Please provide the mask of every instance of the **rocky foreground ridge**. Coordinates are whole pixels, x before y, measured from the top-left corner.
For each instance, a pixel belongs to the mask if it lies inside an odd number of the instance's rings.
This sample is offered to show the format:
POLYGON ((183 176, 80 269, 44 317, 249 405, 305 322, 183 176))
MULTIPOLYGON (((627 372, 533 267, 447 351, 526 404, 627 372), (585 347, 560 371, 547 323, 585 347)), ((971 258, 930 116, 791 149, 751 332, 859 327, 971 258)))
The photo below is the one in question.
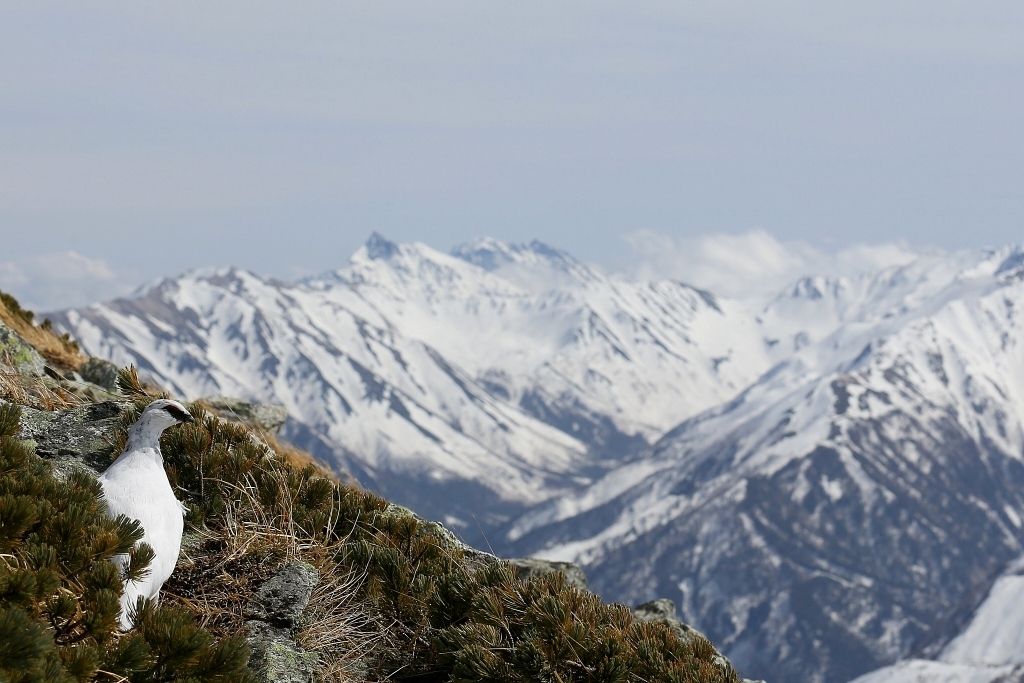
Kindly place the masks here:
POLYGON ((130 525, 107 528, 118 539, 105 547, 89 535, 94 526, 75 527, 99 506, 94 478, 117 454, 131 422, 158 391, 141 383, 134 372, 82 356, 67 338, 63 357, 46 359, 7 324, 0 326, 0 494, 0 681, 86 682, 112 676, 119 680, 267 681, 388 680, 739 681, 731 665, 702 634, 676 620, 672 602, 663 599, 629 610, 620 605, 605 605, 589 591, 579 566, 527 559, 506 561, 463 545, 449 530, 379 498, 340 483, 273 437, 284 420, 280 410, 241 401, 196 402, 189 406, 198 423, 169 431, 162 445, 169 477, 188 507, 186 537, 176 573, 165 586, 160 606, 147 606, 137 630, 120 636, 113 630, 119 584, 105 560, 132 539, 130 525), (87 547, 93 561, 68 559, 87 547))

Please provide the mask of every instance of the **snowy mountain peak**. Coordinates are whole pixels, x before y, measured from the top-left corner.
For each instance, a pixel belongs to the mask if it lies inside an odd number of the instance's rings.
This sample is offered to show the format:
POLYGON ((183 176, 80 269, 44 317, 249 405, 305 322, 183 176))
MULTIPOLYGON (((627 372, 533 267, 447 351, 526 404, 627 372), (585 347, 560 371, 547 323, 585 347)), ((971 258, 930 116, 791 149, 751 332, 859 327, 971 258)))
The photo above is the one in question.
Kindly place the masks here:
POLYGON ((365 244, 366 253, 368 258, 373 259, 381 259, 385 260, 389 259, 398 252, 399 248, 397 244, 388 240, 378 233, 374 231, 365 244))
POLYGON ((995 272, 996 276, 1001 274, 1019 271, 1024 264, 1024 246, 1018 246, 1001 262, 995 272))
POLYGON ((514 263, 534 265, 540 263, 544 263, 552 267, 567 271, 582 265, 567 252, 553 248, 535 239, 527 244, 509 244, 493 238, 479 238, 451 249, 452 255, 492 272, 514 263))
POLYGON ((624 457, 685 418, 728 398, 762 372, 766 363, 743 307, 669 281, 649 283, 607 276, 540 242, 517 246, 486 239, 455 251, 468 259, 446 254, 421 243, 397 244, 375 233, 343 268, 290 285, 234 269, 205 269, 164 281, 141 297, 55 314, 54 320, 76 335, 92 353, 135 365, 184 397, 227 393, 285 404, 294 418, 292 437, 381 487, 389 475, 411 481, 426 469, 439 481, 471 478, 511 505, 531 504, 564 490, 568 470, 577 468, 589 477, 607 456, 624 457), (489 270, 473 262, 486 258, 506 264, 489 270), (492 482, 484 470, 505 473, 492 482), (589 450, 591 465, 579 465, 589 450))
POLYGON ((494 271, 505 265, 516 262, 516 251, 511 245, 493 238, 486 237, 476 239, 451 249, 451 255, 478 266, 488 271, 494 271))
POLYGON ((478 266, 529 291, 536 293, 560 288, 586 286, 602 280, 603 276, 594 268, 578 261, 568 253, 535 240, 527 244, 510 244, 491 238, 480 238, 454 248, 451 252, 453 256, 478 266))
POLYGON ((850 282, 845 278, 832 278, 819 275, 800 278, 788 289, 788 293, 776 298, 776 302, 784 296, 795 299, 804 298, 802 299, 817 300, 829 296, 836 298, 840 296, 841 292, 848 288, 850 282))

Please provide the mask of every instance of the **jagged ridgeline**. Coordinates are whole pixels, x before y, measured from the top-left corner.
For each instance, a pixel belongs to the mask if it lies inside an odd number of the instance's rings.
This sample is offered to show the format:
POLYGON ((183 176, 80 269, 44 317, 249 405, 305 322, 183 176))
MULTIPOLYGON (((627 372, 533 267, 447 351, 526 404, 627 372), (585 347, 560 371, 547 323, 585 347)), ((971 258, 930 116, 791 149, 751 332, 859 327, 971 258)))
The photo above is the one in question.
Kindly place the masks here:
POLYGON ((197 422, 165 431, 161 444, 170 481, 187 508, 186 533, 178 566, 162 590, 160 606, 140 601, 136 630, 119 634, 117 618, 122 579, 110 558, 123 552, 131 556, 126 578, 142 576, 152 556, 136 522, 107 516, 94 475, 122 449, 129 427, 159 392, 143 384, 132 367, 121 371, 111 400, 79 406, 37 401, 22 409, 13 393, 0 406, 0 683, 117 681, 245 682, 256 680, 398 681, 721 682, 738 682, 735 672, 703 636, 680 637, 669 625, 636 621, 626 606, 602 604, 597 596, 571 585, 558 573, 520 580, 511 564, 463 545, 449 531, 381 498, 343 483, 276 442, 266 431, 220 419, 198 402, 188 406, 197 422), (24 440, 24 422, 66 425, 75 412, 121 416, 104 428, 105 455, 79 460, 44 459, 24 440), (262 595, 284 567, 298 567, 314 579, 308 604, 286 625, 258 605, 262 595), (58 408, 68 408, 48 423, 45 414, 58 408))

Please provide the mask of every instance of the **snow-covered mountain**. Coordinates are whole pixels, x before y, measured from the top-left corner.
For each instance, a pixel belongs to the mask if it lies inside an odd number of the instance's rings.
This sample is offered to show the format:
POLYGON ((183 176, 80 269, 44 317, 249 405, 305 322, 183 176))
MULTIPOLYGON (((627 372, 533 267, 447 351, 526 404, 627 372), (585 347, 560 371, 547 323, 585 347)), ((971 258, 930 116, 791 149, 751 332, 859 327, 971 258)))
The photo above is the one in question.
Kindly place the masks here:
POLYGON ((345 268, 293 285, 233 269, 203 270, 154 283, 132 298, 50 315, 91 353, 136 366, 182 396, 236 395, 286 405, 291 417, 284 435, 388 496, 452 524, 474 540, 525 508, 577 488, 687 417, 729 398, 768 366, 752 317, 741 306, 677 282, 636 282, 604 274, 538 242, 520 248, 485 239, 446 255, 421 244, 396 245, 375 234, 345 268))
POLYGON ((705 631, 745 674, 777 681, 844 681, 910 654, 935 637, 932 628, 990 582, 1024 547, 1024 336, 1024 254, 1018 248, 929 257, 853 281, 806 278, 778 296, 760 316, 765 338, 778 362, 734 399, 681 423, 647 451, 576 494, 538 506, 507 527, 516 551, 584 562, 596 591, 632 603, 662 594, 676 599, 685 619, 705 631))
POLYGON ((93 353, 136 365, 182 396, 235 395, 284 404, 291 414, 286 436, 391 498, 456 527, 469 539, 503 552, 581 561, 603 597, 635 604, 655 597, 673 597, 685 618, 713 638, 744 674, 776 682, 842 682, 905 657, 936 658, 1012 561, 1024 553, 1024 250, 1011 248, 923 256, 907 265, 849 278, 806 276, 759 309, 672 281, 646 282, 607 274, 537 242, 517 246, 484 239, 444 254, 421 244, 396 245, 376 235, 340 270, 290 284, 231 269, 199 271, 155 283, 131 298, 49 316, 93 353))

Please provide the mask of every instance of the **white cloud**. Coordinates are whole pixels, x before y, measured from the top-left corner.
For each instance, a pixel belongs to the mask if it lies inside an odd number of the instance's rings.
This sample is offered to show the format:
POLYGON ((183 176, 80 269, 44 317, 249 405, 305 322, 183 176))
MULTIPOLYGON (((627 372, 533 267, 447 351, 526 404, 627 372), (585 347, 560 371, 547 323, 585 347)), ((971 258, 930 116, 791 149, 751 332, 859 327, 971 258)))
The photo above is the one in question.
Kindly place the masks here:
POLYGON ((55 310, 69 307, 82 306, 129 293, 134 287, 133 282, 138 279, 137 274, 115 272, 103 259, 94 259, 72 251, 61 251, 34 255, 14 261, 0 262, 0 289, 15 296, 23 306, 35 311, 55 310))
POLYGON ((738 235, 716 233, 690 238, 677 238, 647 230, 625 236, 634 254, 632 274, 644 278, 674 278, 722 295, 741 299, 766 300, 798 277, 815 274, 850 276, 912 261, 920 254, 903 241, 871 245, 858 243, 832 253, 798 240, 782 242, 763 229, 755 229, 738 235))

